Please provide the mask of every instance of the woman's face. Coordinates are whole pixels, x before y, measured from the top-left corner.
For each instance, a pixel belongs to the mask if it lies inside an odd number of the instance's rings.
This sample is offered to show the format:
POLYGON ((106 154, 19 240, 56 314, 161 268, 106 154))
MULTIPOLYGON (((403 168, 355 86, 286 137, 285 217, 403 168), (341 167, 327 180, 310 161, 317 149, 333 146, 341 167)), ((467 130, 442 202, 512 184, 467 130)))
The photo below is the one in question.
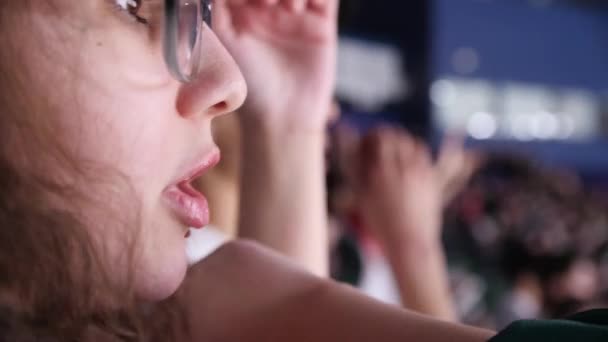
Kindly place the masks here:
MULTIPOLYGON (((33 0, 14 15, 23 16, 23 27, 11 30, 28 68, 34 93, 46 97, 55 110, 52 114, 58 129, 57 136, 75 157, 102 167, 110 167, 128 180, 136 197, 126 200, 120 196, 102 195, 113 191, 99 191, 102 201, 112 207, 127 211, 137 208, 142 227, 133 227, 137 239, 135 284, 138 294, 145 299, 160 299, 171 294, 181 282, 187 267, 185 248, 186 235, 189 227, 200 228, 208 223, 208 210, 205 199, 190 186, 190 182, 218 161, 219 152, 211 137, 210 124, 213 117, 236 110, 244 102, 246 87, 237 65, 210 29, 204 28, 201 75, 190 84, 181 84, 170 76, 162 56, 162 0, 144 0, 138 14, 149 23, 143 23, 121 7, 122 0, 33 0)), ((123 255, 120 231, 111 227, 113 218, 101 210, 84 213, 96 234, 108 242, 112 255, 120 259, 123 255)), ((94 186, 83 191, 98 191, 94 186)))

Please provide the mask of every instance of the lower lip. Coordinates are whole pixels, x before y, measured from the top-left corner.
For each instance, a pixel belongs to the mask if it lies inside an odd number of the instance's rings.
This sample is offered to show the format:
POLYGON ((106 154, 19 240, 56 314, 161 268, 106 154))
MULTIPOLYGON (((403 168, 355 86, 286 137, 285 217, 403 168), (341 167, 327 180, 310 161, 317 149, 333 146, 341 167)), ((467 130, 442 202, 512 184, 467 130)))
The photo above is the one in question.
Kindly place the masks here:
POLYGON ((171 209, 178 219, 185 225, 192 228, 202 228, 208 225, 210 220, 209 207, 206 198, 189 183, 182 183, 166 190, 165 195, 171 209))

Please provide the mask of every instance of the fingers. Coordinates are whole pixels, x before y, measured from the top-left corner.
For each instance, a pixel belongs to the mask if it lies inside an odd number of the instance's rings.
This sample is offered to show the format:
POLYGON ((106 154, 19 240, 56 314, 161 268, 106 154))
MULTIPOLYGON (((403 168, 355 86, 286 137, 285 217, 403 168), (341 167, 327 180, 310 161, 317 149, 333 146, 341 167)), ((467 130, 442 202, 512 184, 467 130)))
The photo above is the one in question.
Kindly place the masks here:
POLYGON ((228 6, 231 2, 227 0, 222 1, 216 1, 213 6, 213 27, 216 32, 225 32, 229 31, 228 28, 232 27, 232 22, 229 10, 228 11, 228 6))
POLYGON ((396 160, 401 170, 403 170, 414 165, 416 165, 427 157, 428 152, 424 143, 418 139, 414 138, 413 136, 403 129, 399 129, 396 133, 396 151, 395 149, 396 160))
POLYGON ((362 163, 362 169, 369 169, 372 167, 379 165, 383 165, 392 153, 391 154, 390 137, 390 127, 378 127, 373 130, 363 138, 360 148, 361 159, 362 163))
POLYGON ((336 16, 338 11, 339 5, 339 0, 308 0, 308 8, 318 13, 327 15, 332 16, 336 16))
POLYGON ((330 107, 328 117, 328 122, 331 126, 339 120, 342 113, 340 105, 335 99, 330 105, 330 107))
POLYGON ((379 145, 382 150, 381 157, 383 162, 393 162, 402 168, 409 166, 413 161, 426 160, 431 156, 424 142, 421 141, 413 136, 403 128, 393 127, 384 127, 376 130, 374 137, 379 140, 379 145))
POLYGON ((447 204, 463 190, 483 162, 482 156, 476 154, 466 150, 462 139, 452 138, 448 138, 442 147, 436 168, 438 173, 438 179, 443 188, 444 198, 444 202, 447 204))
POLYGON ((437 168, 445 183, 449 183, 452 178, 459 178, 462 174, 466 174, 472 160, 472 156, 465 150, 463 141, 461 139, 451 138, 447 138, 441 149, 440 154, 438 159, 437 168))
POLYGON ((245 5, 256 6, 276 6, 281 7, 291 12, 298 13, 308 10, 323 14, 332 14, 337 13, 339 2, 338 0, 226 0, 220 1, 231 5, 241 6, 245 5))
POLYGON ((433 171, 431 156, 430 152, 426 144, 422 141, 414 137, 405 130, 400 128, 384 126, 375 129, 364 138, 361 144, 360 153, 361 164, 360 165, 362 180, 364 182, 374 181, 374 178, 383 177, 402 177, 413 172, 429 172, 433 171))
POLYGON ((286 0, 282 1, 283 5, 287 7, 287 9, 293 12, 299 13, 303 11, 307 8, 307 5, 308 1, 304 0, 286 0))

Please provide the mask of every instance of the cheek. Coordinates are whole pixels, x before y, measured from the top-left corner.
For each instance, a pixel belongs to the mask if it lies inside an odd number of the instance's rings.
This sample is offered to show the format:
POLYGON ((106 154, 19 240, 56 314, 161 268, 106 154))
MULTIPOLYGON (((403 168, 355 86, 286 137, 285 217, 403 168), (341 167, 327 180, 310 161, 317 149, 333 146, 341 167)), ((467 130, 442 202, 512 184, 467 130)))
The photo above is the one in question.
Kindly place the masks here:
POLYGON ((157 87, 170 85, 174 81, 165 64, 161 42, 157 39, 152 39, 141 32, 133 32, 132 28, 117 27, 98 31, 92 30, 85 41, 83 50, 86 51, 83 58, 87 65, 96 65, 90 71, 94 78, 99 77, 103 78, 114 77, 136 86, 157 87))
POLYGON ((91 149, 99 154, 99 159, 121 167, 122 171, 138 180, 145 170, 154 170, 159 166, 157 157, 162 157, 166 146, 169 131, 175 123, 175 99, 179 85, 173 82, 164 64, 161 49, 147 40, 144 34, 138 33, 118 25, 116 28, 108 27, 89 31, 82 48, 83 64, 95 66, 94 68, 86 68, 87 87, 79 89, 79 94, 88 110, 87 122, 83 122, 85 138, 91 143, 91 149))
MULTIPOLYGON (((107 258, 117 269, 117 280, 127 279, 129 247, 125 242, 132 238, 136 239, 135 286, 141 297, 147 299, 161 299, 171 294, 181 283, 187 267, 183 229, 176 224, 160 204, 160 195, 175 175, 186 141, 192 138, 192 131, 185 128, 179 121, 174 108, 178 85, 169 76, 158 48, 143 49, 136 36, 117 27, 115 32, 105 28, 98 31, 86 29, 87 37, 81 37, 81 32, 71 32, 79 37, 65 44, 65 52, 57 55, 57 60, 40 60, 32 83, 44 86, 33 93, 47 94, 52 106, 58 109, 53 118, 53 130, 58 132, 58 142, 78 164, 92 167, 87 173, 89 182, 84 190, 91 194, 99 205, 92 209, 83 211, 94 235, 108 245, 111 253, 107 258), (129 196, 116 196, 116 188, 129 196), (141 226, 133 223, 125 227, 124 223, 141 222, 141 226), (138 216, 138 221, 130 221, 131 216, 138 216), (115 183, 118 178, 126 183, 115 183)), ((56 51, 49 46, 41 45, 35 48, 56 51)), ((69 169, 68 177, 75 175, 73 169, 69 169)))
POLYGON ((70 140, 77 141, 79 154, 83 155, 89 160, 116 168, 134 181, 152 177, 162 182, 167 175, 162 174, 163 168, 171 164, 171 151, 180 139, 179 135, 181 128, 177 127, 171 106, 171 92, 162 91, 146 92, 137 92, 133 90, 122 90, 118 87, 114 92, 107 90, 95 94, 91 92, 86 95, 87 103, 89 110, 81 113, 82 119, 69 130, 74 133, 70 140), (124 97, 123 93, 131 93, 132 96, 124 97))
MULTIPOLYGON (((190 138, 191 130, 187 130, 171 113, 170 109, 163 110, 164 101, 169 95, 158 93, 150 96, 131 94, 130 99, 114 94, 115 104, 109 103, 110 96, 90 93, 85 98, 90 110, 81 112, 79 123, 70 129, 69 141, 78 143, 69 145, 77 148, 79 156, 104 169, 110 169, 124 178, 125 182, 117 186, 129 189, 133 196, 126 198, 113 196, 113 190, 96 192, 96 196, 104 203, 110 203, 122 218, 131 210, 137 215, 139 224, 129 228, 127 233, 111 230, 104 231, 103 240, 111 241, 119 260, 125 256, 120 252, 124 246, 123 237, 134 236, 136 244, 135 281, 136 290, 142 299, 155 300, 171 295, 183 280, 187 265, 185 246, 184 229, 172 217, 164 205, 162 194, 165 188, 173 181, 184 152, 184 145, 190 138)), ((88 217, 103 226, 112 226, 105 211, 92 211, 88 217)))

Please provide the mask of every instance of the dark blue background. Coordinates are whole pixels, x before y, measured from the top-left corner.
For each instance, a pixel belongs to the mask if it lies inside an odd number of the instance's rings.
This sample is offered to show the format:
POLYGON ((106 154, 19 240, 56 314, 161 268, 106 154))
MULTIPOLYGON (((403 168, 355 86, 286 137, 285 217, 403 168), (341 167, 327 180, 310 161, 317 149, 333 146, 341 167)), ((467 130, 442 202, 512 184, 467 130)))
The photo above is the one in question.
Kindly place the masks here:
POLYGON ((592 10, 587 8, 561 5, 556 5, 545 8, 532 6, 526 1, 518 0, 487 1, 473 0, 436 0, 433 18, 433 28, 434 66, 436 74, 452 74, 450 63, 451 53, 456 49, 463 46, 476 48, 481 58, 480 68, 470 76, 499 81, 512 80, 554 86, 583 88, 598 91, 608 90, 608 11, 592 10))
MULTIPOLYGON (((451 65, 451 57, 454 50, 461 47, 474 47, 480 54, 480 68, 468 77, 482 78, 492 81, 517 81, 552 87, 577 87, 600 93, 608 90, 608 6, 600 1, 603 6, 589 7, 573 5, 556 5, 545 8, 531 5, 527 0, 383 0, 367 1, 345 0, 347 11, 342 27, 343 32, 364 38, 391 42, 402 49, 409 79, 414 82, 415 94, 403 102, 389 105, 383 113, 371 118, 367 115, 358 115, 354 109, 348 119, 368 128, 378 120, 398 121, 422 135, 426 134, 436 141, 441 138, 433 136, 432 115, 429 98, 429 88, 432 81, 441 76, 455 75, 451 65)), ((608 174, 608 140, 599 139, 585 144, 546 142, 522 143, 510 141, 470 142, 474 146, 493 149, 509 148, 537 156, 552 164, 575 167, 592 179, 608 174)))
MULTIPOLYGON (((528 0, 499 0, 491 1, 469 0, 435 0, 432 14, 433 77, 455 75, 450 64, 453 51, 461 47, 471 47, 478 51, 480 58, 480 68, 467 77, 483 78, 494 82, 515 81, 543 85, 556 88, 571 87, 586 89, 600 95, 608 91, 608 10, 567 5, 557 5, 546 7, 532 6, 528 0)), ((608 174, 608 142, 604 138, 586 143, 569 143, 548 142, 522 143, 509 141, 477 142, 471 143, 484 148, 501 149, 507 148, 537 156, 552 164, 575 167, 593 179, 608 174)))

